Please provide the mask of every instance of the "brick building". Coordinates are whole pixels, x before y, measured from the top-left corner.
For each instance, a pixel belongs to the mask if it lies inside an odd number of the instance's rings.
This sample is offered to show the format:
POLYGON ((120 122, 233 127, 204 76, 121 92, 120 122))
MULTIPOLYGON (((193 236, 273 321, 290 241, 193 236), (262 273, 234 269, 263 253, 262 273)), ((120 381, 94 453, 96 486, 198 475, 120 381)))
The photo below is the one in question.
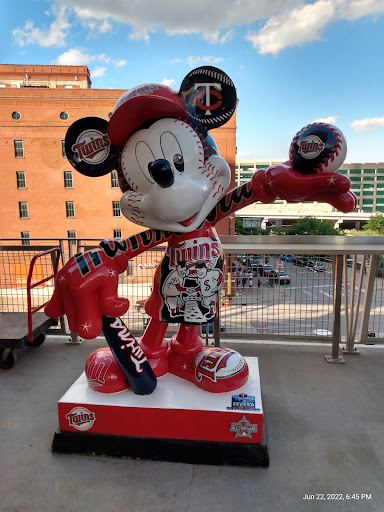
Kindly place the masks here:
MULTIPOLYGON (((108 119, 117 100, 126 91, 111 89, 92 89, 88 67, 82 66, 0 65, 0 140, 1 150, 0 173, 1 178, 0 197, 0 238, 38 239, 45 238, 92 238, 99 239, 126 236, 141 231, 141 227, 132 223, 120 214, 119 202, 121 195, 114 172, 99 178, 88 178, 76 172, 66 159, 63 143, 67 129, 74 121, 82 117, 95 116, 108 119)), ((221 154, 230 165, 233 177, 230 189, 235 185, 236 120, 235 114, 228 123, 212 132, 221 154)), ((235 222, 225 219, 218 228, 219 234, 227 234, 230 230, 229 222, 235 222)))

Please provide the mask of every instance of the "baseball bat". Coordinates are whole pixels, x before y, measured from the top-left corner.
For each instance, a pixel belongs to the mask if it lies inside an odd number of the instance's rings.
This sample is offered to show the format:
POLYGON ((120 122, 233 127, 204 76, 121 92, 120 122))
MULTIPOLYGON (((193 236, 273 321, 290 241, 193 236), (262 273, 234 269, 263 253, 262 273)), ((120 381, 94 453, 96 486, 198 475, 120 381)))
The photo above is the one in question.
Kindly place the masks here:
POLYGON ((137 341, 121 319, 104 316, 102 318, 102 331, 115 358, 125 375, 130 386, 136 394, 144 395, 152 393, 155 389, 157 384, 157 380, 152 368, 137 341))

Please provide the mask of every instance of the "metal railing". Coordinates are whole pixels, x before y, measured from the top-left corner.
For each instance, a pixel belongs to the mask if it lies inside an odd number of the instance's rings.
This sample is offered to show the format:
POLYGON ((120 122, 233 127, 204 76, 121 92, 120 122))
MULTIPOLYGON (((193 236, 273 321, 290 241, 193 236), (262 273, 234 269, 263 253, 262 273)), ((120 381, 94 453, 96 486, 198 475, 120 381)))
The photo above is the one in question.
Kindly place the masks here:
MULTIPOLYGON (((378 273, 379 257, 384 254, 384 243, 381 237, 243 236, 222 237, 227 269, 226 278, 219 303, 220 321, 216 323, 217 330, 204 326, 203 331, 214 335, 215 344, 220 344, 220 338, 229 337, 233 338, 331 341, 345 343, 345 351, 355 352, 355 343, 384 342, 383 278, 378 273)), ((34 246, 22 246, 20 240, 0 240, 0 311, 23 311, 25 307, 23 277, 27 266, 35 253, 59 245, 64 263, 74 254, 97 246, 101 240, 87 239, 45 239, 31 241, 34 246)), ((136 335, 141 335, 149 319, 141 307, 142 302, 150 295, 155 268, 162 258, 165 247, 159 246, 131 260, 126 272, 120 275, 119 295, 129 298, 131 306, 123 319, 136 335)), ((46 283, 42 300, 47 301, 53 292, 53 283, 46 283)), ((174 333, 177 326, 170 326, 168 334, 174 333)))

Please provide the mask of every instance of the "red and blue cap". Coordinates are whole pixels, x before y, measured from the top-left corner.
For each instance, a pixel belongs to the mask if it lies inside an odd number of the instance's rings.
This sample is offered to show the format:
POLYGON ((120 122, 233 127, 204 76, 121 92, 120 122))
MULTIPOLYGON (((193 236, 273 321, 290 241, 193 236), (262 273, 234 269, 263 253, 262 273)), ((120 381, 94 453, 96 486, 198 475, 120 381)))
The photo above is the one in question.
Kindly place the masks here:
POLYGON ((187 112, 179 95, 167 86, 156 84, 145 84, 129 90, 123 94, 117 102, 113 113, 108 124, 108 135, 112 145, 119 146, 141 125, 147 121, 168 117, 178 118, 187 116, 187 112))

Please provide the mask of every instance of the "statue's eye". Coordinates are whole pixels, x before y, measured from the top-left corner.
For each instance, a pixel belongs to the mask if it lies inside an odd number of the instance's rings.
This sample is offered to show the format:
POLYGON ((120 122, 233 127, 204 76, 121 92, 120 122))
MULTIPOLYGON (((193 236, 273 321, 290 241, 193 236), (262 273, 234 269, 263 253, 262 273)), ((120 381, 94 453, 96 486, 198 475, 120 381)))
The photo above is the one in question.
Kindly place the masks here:
POLYGON ((180 144, 178 140, 174 134, 169 131, 166 131, 161 134, 160 139, 160 144, 164 158, 173 165, 175 170, 179 173, 184 172, 184 163, 183 152, 180 144))
POLYGON ((175 167, 178 172, 182 173, 184 170, 184 163, 183 156, 180 154, 175 154, 173 158, 173 162, 175 167))

